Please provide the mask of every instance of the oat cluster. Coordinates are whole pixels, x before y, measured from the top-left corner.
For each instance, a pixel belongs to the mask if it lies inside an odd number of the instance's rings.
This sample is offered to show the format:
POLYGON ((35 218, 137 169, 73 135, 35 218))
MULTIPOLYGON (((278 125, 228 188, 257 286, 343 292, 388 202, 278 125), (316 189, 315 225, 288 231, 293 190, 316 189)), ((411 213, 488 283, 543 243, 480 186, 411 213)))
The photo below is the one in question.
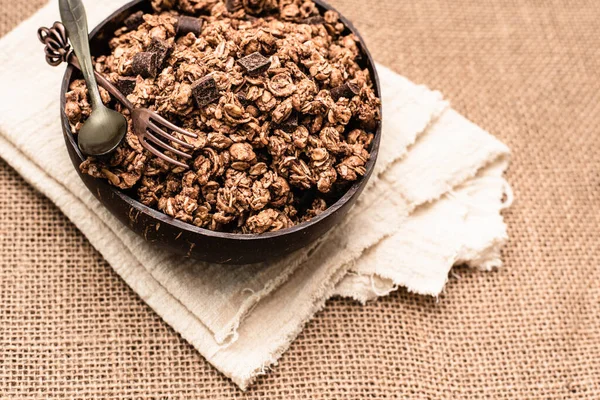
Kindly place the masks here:
MULTIPOLYGON (((129 121, 129 132, 120 147, 107 159, 90 158, 81 164, 82 171, 127 191, 141 202, 176 218, 207 229, 239 233, 261 233, 283 229, 313 218, 342 196, 351 184, 364 174, 374 131, 378 125, 380 101, 375 95, 369 71, 359 66, 362 56, 355 37, 347 32, 337 13, 329 11, 321 15, 312 0, 153 0, 154 13, 132 15, 110 40, 111 54, 95 58, 95 68, 120 88, 135 106, 153 109, 174 123, 198 135, 197 140, 174 133, 179 138, 194 146, 193 150, 173 146, 194 155, 191 161, 166 153, 189 165, 189 169, 173 166, 144 150, 132 130, 128 112, 101 89, 104 102, 123 113, 129 121)), ((77 133, 91 110, 84 81, 73 81, 67 96, 66 110, 73 132, 77 133)))

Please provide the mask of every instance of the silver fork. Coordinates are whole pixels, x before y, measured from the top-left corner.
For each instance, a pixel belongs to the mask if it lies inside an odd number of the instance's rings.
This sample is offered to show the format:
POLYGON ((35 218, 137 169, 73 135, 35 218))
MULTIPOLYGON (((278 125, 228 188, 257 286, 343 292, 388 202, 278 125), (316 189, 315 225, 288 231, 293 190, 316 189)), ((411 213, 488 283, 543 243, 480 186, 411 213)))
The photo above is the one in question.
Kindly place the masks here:
MULTIPOLYGON (((187 169, 188 165, 164 154, 148 142, 163 149, 186 159, 192 159, 191 155, 175 148, 169 142, 176 143, 183 148, 192 150, 194 146, 182 140, 167 132, 165 128, 189 137, 197 138, 198 136, 175 125, 164 118, 157 113, 146 108, 136 108, 114 85, 98 72, 94 71, 95 76, 99 84, 105 89, 128 109, 132 119, 133 129, 143 147, 156 156, 174 165, 187 169)), ((52 66, 57 66, 65 61, 81 71, 81 66, 68 41, 67 31, 61 22, 55 22, 51 28, 43 27, 38 30, 38 38, 45 46, 46 62, 52 66)))

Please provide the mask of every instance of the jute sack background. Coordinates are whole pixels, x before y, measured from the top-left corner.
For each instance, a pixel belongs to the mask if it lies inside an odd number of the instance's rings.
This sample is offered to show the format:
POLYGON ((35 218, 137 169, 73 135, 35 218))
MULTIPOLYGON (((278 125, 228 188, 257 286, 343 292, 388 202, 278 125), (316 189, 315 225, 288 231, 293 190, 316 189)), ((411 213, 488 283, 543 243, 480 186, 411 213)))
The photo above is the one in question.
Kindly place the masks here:
MULTIPOLYGON (((481 1, 470 0, 382 1, 338 0, 330 1, 357 24, 377 60, 413 80, 442 91, 457 110, 507 143, 514 152, 509 177, 518 202, 505 214, 512 240, 504 253, 506 267, 490 274, 458 268, 443 296, 438 301, 402 291, 363 308, 350 300, 333 300, 304 331, 271 374, 261 378, 245 398, 493 398, 596 399, 600 397, 600 105, 599 3, 592 1, 481 1)), ((231 398, 243 395, 208 364, 131 292, 80 234, 52 204, 27 186, 13 170, 0 162, 0 398, 231 398)), ((0 30, 4 34, 44 3, 40 0, 0 1, 0 30)))

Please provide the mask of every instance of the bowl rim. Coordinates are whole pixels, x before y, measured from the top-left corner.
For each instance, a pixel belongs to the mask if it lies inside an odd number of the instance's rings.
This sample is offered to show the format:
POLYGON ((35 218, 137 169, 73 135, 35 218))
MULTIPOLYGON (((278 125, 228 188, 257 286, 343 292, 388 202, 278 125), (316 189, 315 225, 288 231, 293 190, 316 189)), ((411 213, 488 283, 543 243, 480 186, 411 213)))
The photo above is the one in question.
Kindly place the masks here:
MULTIPOLYGON (((110 191, 131 207, 161 222, 187 232, 226 240, 247 241, 263 240, 281 237, 304 230, 319 223, 334 214, 354 197, 359 194, 367 183, 374 169, 378 157, 382 131, 382 120, 380 120, 374 134, 374 138, 371 145, 370 156, 365 167, 367 172, 348 189, 344 195, 322 213, 306 221, 288 228, 273 232, 247 234, 220 232, 202 228, 167 215, 143 204, 134 198, 129 196, 117 188, 111 185, 107 185, 110 191)), ((323 9, 337 12, 343 24, 358 40, 363 55, 372 78, 375 93, 381 100, 381 85, 374 60, 366 45, 365 41, 352 23, 332 6, 323 0, 312 0, 316 5, 323 9)), ((83 162, 86 158, 80 151, 65 114, 63 104, 73 74, 76 70, 73 66, 68 65, 64 75, 61 87, 61 117, 64 135, 75 152, 79 161, 83 162)), ((89 36, 92 40, 100 31, 118 15, 126 11, 150 0, 132 0, 113 12, 101 22, 90 32, 89 36)), ((383 116, 383 109, 381 104, 379 110, 383 116)))

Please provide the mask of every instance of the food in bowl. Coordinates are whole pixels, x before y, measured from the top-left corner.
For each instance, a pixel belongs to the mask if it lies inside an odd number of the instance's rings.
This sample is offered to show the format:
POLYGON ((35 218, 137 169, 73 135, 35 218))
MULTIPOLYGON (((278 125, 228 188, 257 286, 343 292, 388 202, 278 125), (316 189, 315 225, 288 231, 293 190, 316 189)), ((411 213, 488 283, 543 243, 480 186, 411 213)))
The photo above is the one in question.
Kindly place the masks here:
MULTIPOLYGON (((373 136, 380 122, 380 101, 376 95, 369 70, 359 65, 363 56, 357 38, 347 31, 336 12, 328 11, 322 14, 312 1, 219 1, 164 0, 152 2, 154 13, 133 13, 109 41, 111 53, 95 58, 95 69, 115 83, 135 106, 151 108, 187 130, 198 134, 198 139, 173 134, 194 146, 193 150, 175 147, 194 156, 189 160, 167 153, 171 157, 187 163, 188 169, 171 165, 143 149, 131 128, 124 141, 110 157, 88 158, 79 166, 83 172, 119 187, 144 204, 177 219, 211 230, 235 233, 261 233, 288 228, 313 218, 341 198, 352 184, 364 175, 373 136)), ((75 135, 91 111, 84 81, 74 80, 66 97, 65 113, 75 135)), ((128 112, 101 89, 103 101, 129 118, 128 112)))

